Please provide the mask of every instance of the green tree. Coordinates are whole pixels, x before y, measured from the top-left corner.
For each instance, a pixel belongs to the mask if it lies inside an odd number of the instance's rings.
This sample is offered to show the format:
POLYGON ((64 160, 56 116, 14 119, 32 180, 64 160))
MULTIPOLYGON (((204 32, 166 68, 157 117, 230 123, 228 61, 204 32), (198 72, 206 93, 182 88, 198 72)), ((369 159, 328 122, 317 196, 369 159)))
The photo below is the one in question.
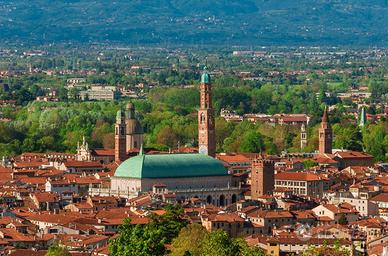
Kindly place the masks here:
POLYGON ((358 151, 362 151, 362 136, 360 132, 358 127, 353 125, 347 124, 334 124, 333 127, 334 137, 335 135, 334 146, 336 148, 341 148, 345 149, 358 151))
POLYGON ((248 246, 247 242, 244 240, 240 238, 237 238, 233 240, 233 242, 234 246, 238 247, 238 251, 239 251, 237 255, 242 256, 264 256, 265 254, 261 248, 254 246, 248 246))
POLYGON ((238 247, 233 244, 231 239, 229 237, 225 231, 220 230, 216 230, 216 231, 209 233, 204 239, 202 245, 202 251, 201 255, 204 256, 215 256, 213 255, 222 256, 232 256, 237 255, 238 251, 238 247))
POLYGON ((220 256, 263 256, 265 255, 262 250, 256 247, 249 247, 245 240, 239 238, 235 239, 230 238, 226 232, 221 230, 217 230, 207 234, 207 236, 203 239, 201 256, 211 256, 215 255, 220 256))
POLYGON ((264 151, 264 144, 263 137, 259 132, 255 131, 250 131, 246 133, 242 139, 240 147, 240 151, 243 152, 259 152, 264 151))
POLYGON ((319 247, 310 246, 303 252, 302 256, 329 256, 327 255, 334 256, 350 256, 351 254, 348 250, 344 249, 339 246, 339 241, 336 241, 336 243, 334 247, 333 248, 328 246, 326 241, 324 241, 323 245, 319 247))
POLYGON ((53 243, 48 249, 47 254, 46 252, 45 256, 71 256, 70 252, 64 247, 60 246, 58 242, 53 243))
POLYGON ((208 232, 206 230, 202 225, 195 223, 189 225, 181 230, 177 238, 174 239, 172 243, 171 256, 183 256, 187 255, 196 256, 200 256, 202 251, 202 244, 204 239, 207 235, 208 232))
POLYGON ((158 134, 157 135, 157 141, 155 141, 159 144, 162 144, 167 146, 170 147, 177 147, 178 139, 179 141, 178 137, 175 132, 171 127, 167 126, 159 130, 158 134))
POLYGON ((371 124, 364 128, 362 133, 363 137, 363 142, 366 151, 375 157, 375 160, 379 161, 383 161, 387 160, 386 154, 388 151, 388 137, 387 139, 388 133, 388 124, 386 123, 380 123, 378 124, 371 124))
POLYGON ((129 219, 126 219, 120 228, 118 237, 110 241, 109 248, 112 256, 127 255, 150 256, 155 256, 164 255, 166 251, 165 245, 171 243, 173 238, 178 237, 179 232, 187 223, 180 218, 184 210, 178 205, 174 206, 170 205, 165 208, 166 212, 163 216, 153 215, 151 217, 151 222, 143 226, 139 225, 132 225, 129 219))
POLYGON ((318 166, 318 163, 312 160, 306 160, 302 162, 302 163, 305 169, 306 167, 306 169, 316 166, 318 166))
POLYGON ((338 224, 343 225, 347 225, 348 223, 348 221, 345 215, 343 214, 342 214, 339 219, 338 222, 338 224))

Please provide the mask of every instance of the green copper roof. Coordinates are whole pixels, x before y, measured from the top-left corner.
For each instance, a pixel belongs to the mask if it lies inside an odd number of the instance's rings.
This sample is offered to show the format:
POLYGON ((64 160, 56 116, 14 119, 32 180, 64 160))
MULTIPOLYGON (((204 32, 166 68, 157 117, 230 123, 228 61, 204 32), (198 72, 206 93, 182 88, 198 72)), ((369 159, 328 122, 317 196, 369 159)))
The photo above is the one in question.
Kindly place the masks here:
POLYGON ((117 169, 115 173, 115 177, 140 178, 172 178, 187 177, 210 176, 221 176, 228 175, 228 173, 222 162, 209 156, 198 154, 152 154, 148 155, 144 154, 130 158, 122 163, 117 169))
POLYGON ((201 76, 201 83, 210 84, 211 81, 210 76, 207 71, 207 67, 205 65, 204 70, 201 76))

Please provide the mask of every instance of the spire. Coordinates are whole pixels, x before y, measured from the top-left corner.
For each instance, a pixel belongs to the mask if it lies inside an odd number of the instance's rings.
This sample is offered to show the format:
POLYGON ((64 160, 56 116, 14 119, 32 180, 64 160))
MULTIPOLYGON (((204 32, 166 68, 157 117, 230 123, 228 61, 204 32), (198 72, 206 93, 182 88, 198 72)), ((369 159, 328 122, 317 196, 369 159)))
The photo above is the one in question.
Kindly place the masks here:
POLYGON ((328 123, 328 108, 326 105, 324 111, 322 118, 322 123, 328 123))

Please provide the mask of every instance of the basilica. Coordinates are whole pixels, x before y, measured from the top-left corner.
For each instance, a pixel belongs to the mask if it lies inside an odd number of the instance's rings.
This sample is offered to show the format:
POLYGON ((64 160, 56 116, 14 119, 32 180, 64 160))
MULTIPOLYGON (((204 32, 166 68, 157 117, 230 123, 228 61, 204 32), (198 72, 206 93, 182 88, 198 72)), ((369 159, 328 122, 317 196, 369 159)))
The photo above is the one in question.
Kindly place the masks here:
POLYGON ((135 118, 134 106, 129 102, 126 111, 119 110, 116 117, 115 132, 115 143, 114 158, 116 162, 120 164, 111 180, 109 191, 89 191, 93 194, 112 194, 128 198, 132 198, 151 191, 160 191, 174 195, 179 202, 189 198, 197 198, 207 203, 221 206, 225 206, 235 202, 240 199, 242 194, 240 186, 233 186, 232 176, 222 162, 215 158, 215 132, 214 111, 212 105, 212 93, 211 78, 205 67, 201 76, 200 93, 200 108, 198 112, 198 139, 199 153, 181 154, 144 154, 143 149, 143 130, 140 124, 135 118), (138 155, 128 158, 128 151, 139 148, 138 155))

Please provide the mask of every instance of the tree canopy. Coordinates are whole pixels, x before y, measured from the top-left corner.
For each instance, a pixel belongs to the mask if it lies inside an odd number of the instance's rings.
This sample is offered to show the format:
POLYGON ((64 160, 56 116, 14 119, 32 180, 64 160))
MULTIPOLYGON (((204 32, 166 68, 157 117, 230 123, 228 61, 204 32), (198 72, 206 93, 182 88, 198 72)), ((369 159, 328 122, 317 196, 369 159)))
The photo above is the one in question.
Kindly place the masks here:
POLYGON ((151 222, 145 225, 132 225, 129 219, 126 219, 120 228, 118 237, 110 241, 109 248, 111 255, 115 256, 128 255, 151 256, 157 256, 164 255, 166 251, 165 245, 171 243, 172 239, 176 237, 181 229, 186 226, 186 222, 180 218, 180 217, 183 212, 182 208, 178 205, 174 206, 169 204, 165 209, 166 213, 160 216, 155 214, 151 216, 151 222))
POLYGON ((70 252, 64 247, 60 246, 58 242, 53 243, 48 249, 47 254, 46 252, 45 256, 71 256, 70 252))
POLYGON ((256 247, 249 247, 245 241, 245 240, 238 238, 230 238, 226 232, 222 230, 218 230, 211 232, 207 232, 200 224, 191 224, 182 229, 177 238, 173 240, 170 256, 184 256, 188 255, 193 256, 211 256, 215 255, 224 256, 265 256, 262 250, 256 247))

